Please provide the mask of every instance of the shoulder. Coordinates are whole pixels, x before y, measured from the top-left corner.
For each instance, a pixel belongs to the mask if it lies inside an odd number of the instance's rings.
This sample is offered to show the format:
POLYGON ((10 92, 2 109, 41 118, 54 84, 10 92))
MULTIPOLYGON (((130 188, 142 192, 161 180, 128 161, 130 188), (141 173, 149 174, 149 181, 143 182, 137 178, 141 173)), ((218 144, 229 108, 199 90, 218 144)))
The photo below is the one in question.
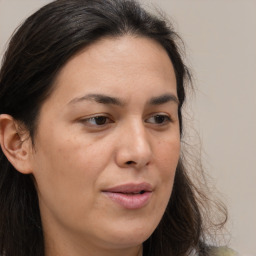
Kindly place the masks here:
POLYGON ((238 253, 231 249, 227 247, 217 247, 219 248, 215 247, 217 248, 212 248, 210 251, 209 256, 239 256, 238 253))

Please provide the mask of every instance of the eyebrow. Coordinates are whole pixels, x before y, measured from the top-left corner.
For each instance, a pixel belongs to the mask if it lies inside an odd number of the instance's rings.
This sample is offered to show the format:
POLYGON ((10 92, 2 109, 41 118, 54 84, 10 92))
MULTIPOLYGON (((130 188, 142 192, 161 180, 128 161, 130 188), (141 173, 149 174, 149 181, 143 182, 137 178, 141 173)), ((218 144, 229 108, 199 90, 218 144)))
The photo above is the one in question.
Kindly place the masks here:
POLYGON ((121 100, 115 97, 110 96, 102 94, 88 94, 82 97, 76 98, 75 98, 68 103, 71 104, 80 102, 88 100, 89 101, 94 101, 98 103, 112 105, 122 106, 126 104, 121 100))
POLYGON ((179 104, 179 101, 177 97, 173 94, 167 93, 169 94, 165 94, 155 97, 151 98, 148 103, 150 105, 159 105, 164 104, 170 102, 174 102, 178 104, 179 104))
MULTIPOLYGON (((94 101, 98 103, 109 105, 125 106, 126 104, 124 101, 116 97, 109 96, 104 94, 87 94, 87 95, 80 97, 72 99, 69 103, 69 104, 80 103, 78 102, 89 101, 94 101)), ((178 99, 174 94, 168 93, 155 97, 151 98, 147 103, 147 105, 161 105, 170 102, 174 102, 178 104, 179 104, 179 100, 178 99)))

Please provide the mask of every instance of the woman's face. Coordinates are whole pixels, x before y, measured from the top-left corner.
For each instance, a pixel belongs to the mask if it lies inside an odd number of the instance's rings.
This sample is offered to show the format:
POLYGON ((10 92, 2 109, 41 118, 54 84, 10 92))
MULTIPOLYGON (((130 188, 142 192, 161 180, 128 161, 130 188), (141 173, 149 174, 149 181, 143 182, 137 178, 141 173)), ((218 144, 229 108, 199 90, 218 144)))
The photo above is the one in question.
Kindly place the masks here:
POLYGON ((61 242, 64 247, 82 248, 83 246, 88 250, 97 248, 108 249, 120 249, 137 247, 150 236, 158 224, 164 212, 171 194, 175 173, 180 151, 180 140, 176 83, 173 66, 165 50, 151 39, 125 36, 120 38, 110 38, 99 41, 86 48, 67 62, 59 74, 55 83, 55 89, 42 106, 35 138, 35 148, 32 154, 31 161, 38 192, 40 208, 46 243, 50 247, 57 247, 61 242))

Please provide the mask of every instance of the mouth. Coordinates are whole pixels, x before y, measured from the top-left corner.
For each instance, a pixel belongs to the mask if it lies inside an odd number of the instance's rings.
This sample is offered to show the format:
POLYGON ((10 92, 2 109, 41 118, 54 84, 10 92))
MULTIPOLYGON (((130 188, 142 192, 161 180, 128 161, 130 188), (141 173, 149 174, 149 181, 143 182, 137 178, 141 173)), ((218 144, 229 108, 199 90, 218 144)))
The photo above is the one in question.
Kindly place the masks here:
POLYGON ((105 195, 115 203, 124 208, 129 209, 138 209, 142 208, 146 206, 150 200, 151 196, 153 192, 152 186, 148 183, 141 183, 137 184, 129 183, 130 184, 119 185, 102 191, 105 195))
POLYGON ((130 195, 143 194, 148 191, 142 190, 141 191, 135 192, 117 192, 120 193, 130 195))

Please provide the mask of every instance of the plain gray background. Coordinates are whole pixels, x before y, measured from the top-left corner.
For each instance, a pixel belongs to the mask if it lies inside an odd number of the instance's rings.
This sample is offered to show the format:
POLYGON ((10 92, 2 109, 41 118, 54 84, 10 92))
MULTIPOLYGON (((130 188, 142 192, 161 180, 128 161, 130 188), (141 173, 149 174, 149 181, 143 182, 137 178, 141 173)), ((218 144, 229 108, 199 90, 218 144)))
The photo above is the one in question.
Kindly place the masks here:
MULTIPOLYGON (((203 162, 207 171, 213 178, 217 187, 228 207, 230 212, 229 226, 231 234, 230 246, 244 255, 256 255, 256 110, 256 0, 158 0, 147 1, 143 1, 147 6, 152 2, 164 10, 172 19, 177 30, 186 43, 187 57, 187 62, 193 69, 196 94, 187 110, 193 121, 192 125, 199 134, 201 141, 203 162)), ((22 20, 41 6, 49 2, 49 0, 0 0, 0 59, 3 53, 6 43, 15 28, 22 20)), ((198 143, 198 139, 193 134, 191 143, 198 143)))

